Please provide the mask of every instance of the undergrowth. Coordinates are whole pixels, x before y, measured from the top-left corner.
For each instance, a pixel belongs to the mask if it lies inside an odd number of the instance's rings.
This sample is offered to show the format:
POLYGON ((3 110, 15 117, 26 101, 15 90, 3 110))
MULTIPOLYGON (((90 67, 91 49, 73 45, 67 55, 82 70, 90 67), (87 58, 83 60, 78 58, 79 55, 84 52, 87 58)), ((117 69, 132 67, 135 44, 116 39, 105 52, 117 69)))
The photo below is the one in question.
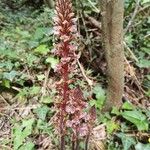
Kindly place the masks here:
MULTIPOLYGON (((54 103, 57 96, 56 84, 59 78, 58 74, 54 74, 54 70, 59 61, 59 59, 51 53, 55 39, 53 35, 53 24, 54 10, 48 8, 44 5, 37 9, 30 7, 22 7, 18 10, 13 10, 5 5, 5 3, 1 3, 0 10, 0 97, 0 149, 28 150, 39 149, 58 149, 59 141, 53 125, 55 111, 54 103)), ((101 36, 98 29, 90 21, 86 14, 94 18, 100 22, 100 16, 97 5, 97 1, 84 0, 82 3, 73 1, 78 21, 78 26, 81 36, 79 50, 81 50, 81 55, 80 62, 85 66, 80 68, 86 75, 89 80, 95 81, 92 90, 82 74, 77 72, 76 76, 78 77, 75 86, 80 85, 85 99, 91 99, 88 105, 96 107, 97 113, 97 117, 94 130, 91 137, 90 142, 91 149, 102 147, 109 150, 128 150, 132 149, 141 150, 150 150, 150 106, 149 102, 150 90, 150 82, 149 69, 150 65, 149 56, 149 32, 148 28, 150 23, 149 12, 149 1, 143 0, 140 3, 139 11, 136 16, 133 24, 125 35, 125 50, 126 56, 125 75, 125 94, 122 107, 119 111, 114 107, 111 112, 102 113, 100 111, 105 102, 105 90, 107 82, 106 79, 106 67, 104 59, 103 52, 99 43, 101 36), (98 61, 100 68, 94 63, 98 61), (100 49, 101 55, 96 51, 100 49), (83 9, 85 14, 81 14, 83 9), (100 69, 100 74, 96 71, 100 69)), ((130 0, 126 0, 125 5, 125 19, 124 27, 125 29, 132 16, 135 6, 135 2, 130 0)), ((79 149, 84 149, 84 145, 81 141, 79 149)), ((74 85, 70 84, 71 88, 74 88, 74 85)), ((69 150, 70 146, 65 148, 69 150)), ((69 143, 69 139, 65 139, 69 143)))

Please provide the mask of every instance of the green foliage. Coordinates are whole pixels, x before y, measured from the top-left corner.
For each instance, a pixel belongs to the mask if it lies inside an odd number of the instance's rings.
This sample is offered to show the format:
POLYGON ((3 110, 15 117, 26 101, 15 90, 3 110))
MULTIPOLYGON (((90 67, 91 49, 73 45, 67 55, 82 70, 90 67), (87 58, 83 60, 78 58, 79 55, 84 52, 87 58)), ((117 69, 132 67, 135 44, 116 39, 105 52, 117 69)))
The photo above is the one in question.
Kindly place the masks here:
POLYGON ((120 127, 120 125, 116 122, 113 120, 109 120, 111 121, 107 121, 106 124, 106 128, 108 133, 111 134, 115 131, 117 131, 120 127))
POLYGON ((118 133, 117 136, 121 139, 123 146, 123 150, 129 150, 129 149, 131 146, 136 144, 136 142, 134 138, 132 137, 127 136, 123 133, 118 133))
MULTIPOLYGON (((24 102, 25 106, 30 106, 38 104, 38 108, 30 110, 31 114, 27 115, 26 118, 31 118, 32 113, 32 119, 26 119, 23 117, 20 122, 11 123, 12 131, 12 135, 8 139, 0 140, 0 145, 8 145, 15 150, 34 150, 36 137, 40 135, 44 136, 48 136, 52 139, 53 143, 58 143, 54 135, 54 130, 51 124, 50 119, 53 113, 51 105, 53 106, 53 102, 55 101, 54 96, 56 93, 55 89, 49 89, 46 86, 46 94, 42 93, 43 85, 46 76, 45 72, 50 67, 52 71, 60 60, 51 54, 51 50, 53 47, 53 23, 52 19, 54 15, 54 11, 44 7, 40 9, 34 10, 32 8, 24 7, 20 8, 20 10, 12 10, 4 6, 3 0, 0 7, 0 52, 0 83, 1 91, 4 87, 8 90, 12 90, 14 87, 19 90, 15 92, 15 97, 11 108, 15 107, 17 100, 20 102, 24 102), (29 80, 33 82, 33 85, 25 86, 25 82, 29 80)), ((149 121, 150 115, 150 111, 146 109, 138 108, 129 102, 125 102, 119 111, 115 106, 111 112, 111 113, 99 113, 105 103, 106 95, 105 91, 100 85, 96 85, 92 92, 94 96, 89 105, 97 107, 97 114, 101 116, 97 118, 97 126, 101 123, 105 124, 108 135, 107 141, 109 150, 128 150, 132 149, 139 150, 150 150, 150 141, 144 139, 144 145, 142 140, 137 137, 129 137, 127 131, 136 132, 148 132, 150 124, 149 121)), ((141 0, 139 9, 130 29, 125 36, 125 42, 133 54, 132 56, 126 48, 125 53, 127 60, 129 60, 130 64, 134 66, 138 80, 142 83, 141 86, 145 92, 144 98, 150 97, 150 76, 148 70, 150 66, 149 56, 150 52, 149 33, 150 18, 148 15, 149 0, 141 0)), ((81 1, 76 1, 75 9, 77 12, 80 22, 84 21, 83 15, 81 18, 80 14, 82 11, 96 19, 100 18, 99 13, 98 0, 85 0, 81 1)), ((135 1, 131 0, 125 0, 125 16, 124 27, 125 29, 132 16, 135 8, 135 1)), ((87 40, 84 36, 88 49, 88 41, 91 45, 94 39, 100 40, 99 36, 91 36, 97 32, 90 32, 86 25, 90 22, 87 18, 84 23, 85 25, 80 25, 81 29, 81 33, 87 32, 91 38, 87 40)), ((77 84, 80 84, 83 89, 87 88, 86 82, 81 79, 77 80, 77 84)), ((48 77, 48 86, 52 84, 50 74, 51 76, 51 71, 48 77)), ((22 114, 22 111, 18 109, 15 113, 22 114)), ((19 0, 14 4, 20 4, 23 0, 19 0)), ((86 90, 82 91, 89 97, 90 93, 86 94, 86 90)), ((97 78, 95 78, 93 82, 97 82, 97 78)), ((101 75, 100 79, 104 79, 101 75)), ((17 102, 17 108, 19 106, 17 102)))
POLYGON ((32 97, 38 94, 39 94, 41 87, 37 86, 34 86, 29 88, 27 87, 26 87, 20 90, 18 94, 17 95, 18 100, 23 101, 21 102, 26 101, 27 98, 32 97))
POLYGON ((135 145, 135 150, 149 150, 150 148, 150 144, 145 144, 139 143, 135 145))
POLYGON ((105 91, 104 91, 100 85, 96 85, 93 90, 93 92, 95 95, 95 97, 96 99, 91 100, 90 103, 91 106, 95 106, 96 108, 101 109, 104 104, 106 97, 105 91))
MULTIPOLYGON (((26 68, 24 67, 29 68, 33 70, 36 68, 43 68, 43 63, 42 63, 44 60, 44 67, 48 65, 46 61, 47 57, 46 54, 48 54, 52 48, 53 33, 52 28, 52 21, 51 19, 53 15, 53 10, 48 10, 50 9, 45 8, 42 13, 39 13, 40 10, 34 11, 33 13, 33 10, 29 8, 27 12, 25 8, 22 8, 22 11, 16 11, 18 12, 14 15, 11 13, 5 13, 5 9, 2 9, 1 16, 2 14, 4 19, 5 17, 10 25, 11 26, 4 26, 1 31, 0 34, 1 37, 0 42, 0 57, 2 61, 0 63, 0 80, 3 80, 2 85, 8 88, 11 88, 11 85, 17 82, 17 84, 23 85, 23 82, 29 79, 29 77, 26 72, 22 71, 26 68), (38 16, 38 19, 35 18, 38 16)), ((51 64, 53 69, 55 64, 53 60, 49 63, 51 64)), ((51 57, 51 55, 48 56, 51 57)))
POLYGON ((13 134, 13 144, 14 150, 23 150, 24 147, 27 146, 26 148, 28 147, 29 149, 27 150, 32 150, 34 146, 35 145, 31 142, 27 142, 29 143, 24 144, 24 141, 28 139, 26 138, 32 134, 33 125, 35 120, 34 119, 30 119, 28 120, 22 120, 22 123, 20 124, 16 123, 14 126, 12 134, 13 134))
POLYGON ((44 106, 40 107, 34 110, 34 111, 37 115, 39 119, 44 120, 45 120, 46 116, 49 111, 49 108, 47 106, 44 106))
POLYGON ((132 110, 136 108, 129 102, 127 101, 122 105, 122 109, 128 110, 132 110))
POLYGON ((146 118, 146 117, 142 112, 137 110, 132 110, 134 111, 125 111, 121 113, 124 118, 131 122, 135 125, 137 125, 135 126, 139 129, 137 130, 143 131, 141 130, 146 130, 147 131, 149 127, 148 128, 149 124, 146 118))
POLYGON ((53 57, 49 57, 45 60, 47 61, 45 62, 50 64, 52 69, 55 69, 56 66, 59 62, 59 60, 53 57))
POLYGON ((40 133, 47 134, 53 138, 54 137, 50 135, 54 134, 51 132, 54 130, 52 126, 48 123, 47 122, 40 119, 39 120, 38 118, 37 123, 36 129, 39 130, 40 133))
POLYGON ((34 52, 45 55, 49 52, 49 50, 47 46, 48 45, 39 45, 34 51, 34 52))

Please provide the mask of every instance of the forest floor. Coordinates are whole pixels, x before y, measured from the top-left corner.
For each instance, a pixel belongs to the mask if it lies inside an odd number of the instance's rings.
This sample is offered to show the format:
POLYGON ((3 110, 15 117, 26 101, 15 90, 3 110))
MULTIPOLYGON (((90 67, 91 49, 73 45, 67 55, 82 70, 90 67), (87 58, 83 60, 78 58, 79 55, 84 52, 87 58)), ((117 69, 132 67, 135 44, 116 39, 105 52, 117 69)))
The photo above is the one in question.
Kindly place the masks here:
MULTIPOLYGON (((38 8, 28 7, 22 7, 17 10, 7 7, 4 2, 0 7, 0 150, 53 150, 57 149, 58 141, 58 136, 55 132, 52 122, 55 111, 54 104, 56 92, 55 85, 57 81, 57 76, 54 72, 54 69, 59 60, 51 53, 53 46, 54 39, 53 34, 53 21, 54 11, 44 6, 38 8)), ((111 150, 150 150, 150 62, 149 31, 148 27, 150 26, 149 7, 148 3, 141 3, 138 9, 137 15, 126 33, 124 42, 125 48, 125 90, 123 98, 123 104, 120 110, 114 107, 111 112, 101 112, 106 97, 105 92, 107 85, 106 64, 101 42, 102 38, 101 32, 100 13, 96 8, 96 3, 94 3, 92 8, 90 4, 82 3, 85 8, 84 12, 81 11, 83 7, 76 5, 77 8, 76 13, 78 17, 78 30, 81 35, 79 45, 80 56, 79 67, 80 73, 76 82, 81 88, 85 97, 89 97, 88 93, 95 96, 89 103, 97 108, 97 117, 90 143, 92 149, 102 150, 106 149, 111 150), (91 89, 90 85, 91 81, 93 84, 91 89)), ((129 1, 126 2, 125 21, 125 28, 132 17, 135 9, 135 3, 129 1)), ((81 141, 81 150, 84 144, 81 141)))

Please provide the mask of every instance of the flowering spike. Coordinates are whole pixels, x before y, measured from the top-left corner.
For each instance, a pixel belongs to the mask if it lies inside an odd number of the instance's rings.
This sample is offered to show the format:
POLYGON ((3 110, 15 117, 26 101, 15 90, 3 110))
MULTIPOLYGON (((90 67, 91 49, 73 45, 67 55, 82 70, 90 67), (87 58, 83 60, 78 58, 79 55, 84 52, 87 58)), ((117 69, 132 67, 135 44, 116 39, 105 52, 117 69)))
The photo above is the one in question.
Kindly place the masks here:
POLYGON ((71 90, 69 86, 70 82, 69 75, 76 69, 77 59, 76 51, 77 49, 77 44, 74 42, 77 36, 76 18, 75 20, 74 15, 74 14, 72 10, 72 5, 71 0, 56 0, 56 16, 54 19, 55 24, 54 29, 54 33, 58 40, 58 44, 55 44, 55 49, 54 53, 60 58, 60 62, 57 66, 55 71, 60 74, 61 80, 61 81, 57 86, 58 92, 59 90, 60 102, 55 106, 58 108, 58 112, 56 115, 56 122, 58 126, 59 124, 59 130, 61 137, 61 150, 65 150, 65 140, 64 136, 67 134, 67 128, 71 128, 72 130, 72 134, 73 140, 78 140, 76 139, 80 136, 84 136, 88 134, 88 130, 89 128, 87 123, 90 119, 90 115, 87 113, 82 111, 88 106, 86 101, 85 103, 84 99, 83 94, 80 88, 79 87, 72 89, 71 90))

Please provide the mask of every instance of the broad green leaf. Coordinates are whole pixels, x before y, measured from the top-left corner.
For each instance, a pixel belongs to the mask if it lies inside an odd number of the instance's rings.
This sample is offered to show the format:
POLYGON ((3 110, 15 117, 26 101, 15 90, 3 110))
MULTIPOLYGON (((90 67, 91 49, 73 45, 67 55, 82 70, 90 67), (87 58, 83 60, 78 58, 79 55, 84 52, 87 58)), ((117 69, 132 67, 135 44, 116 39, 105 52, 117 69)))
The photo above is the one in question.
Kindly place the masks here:
POLYGON ((122 109, 131 110, 133 110, 135 108, 130 102, 127 101, 122 105, 122 109))
POLYGON ((53 57, 49 57, 46 59, 46 63, 50 63, 51 67, 51 68, 55 69, 56 66, 59 62, 59 60, 53 57))
POLYGON ((96 96, 96 107, 101 109, 105 101, 106 97, 105 92, 100 85, 96 85, 94 89, 93 88, 93 92, 96 96))
POLYGON ((117 135, 120 139, 121 137, 121 139, 123 146, 123 150, 129 150, 131 146, 136 144, 136 142, 134 138, 132 137, 127 136, 123 133, 118 133, 117 135))
POLYGON ((34 52, 45 55, 49 52, 49 47, 48 49, 47 45, 46 45, 42 44, 44 45, 39 45, 34 51, 34 52))
POLYGON ((38 59, 38 57, 32 54, 26 54, 26 59, 27 63, 29 66, 30 67, 34 65, 34 64, 38 59))
POLYGON ((7 73, 7 72, 3 74, 3 78, 6 79, 7 79, 12 82, 14 79, 18 74, 19 73, 13 70, 11 72, 7 73))
POLYGON ((13 144, 14 150, 18 150, 19 147, 23 144, 24 138, 22 135, 22 128, 18 125, 14 127, 13 132, 13 137, 14 135, 13 140, 13 144))
POLYGON ((141 68, 150 68, 150 60, 142 59, 136 64, 141 68))
POLYGON ((34 111, 40 119, 45 120, 47 114, 49 110, 50 109, 46 106, 41 106, 43 107, 40 107, 34 110, 34 111))
POLYGON ((30 95, 35 95, 39 93, 41 88, 42 87, 37 86, 33 86, 32 88, 31 86, 29 93, 30 91, 30 95))
POLYGON ((33 38, 33 40, 38 41, 42 39, 44 39, 42 38, 46 35, 45 34, 51 35, 52 33, 52 28, 50 28, 38 27, 35 32, 33 38))
POLYGON ((135 127, 139 128, 137 129, 141 131, 144 130, 148 130, 148 122, 145 115, 143 114, 141 113, 143 112, 136 110, 132 110, 134 111, 125 111, 121 113, 123 117, 124 118, 131 122, 135 125, 137 126, 135 127))
POLYGON ((23 128, 22 135, 24 139, 29 136, 32 132, 32 127, 35 120, 34 119, 31 119, 27 120, 23 120, 22 125, 22 130, 23 128))
POLYGON ((33 150, 33 149, 35 145, 31 142, 27 142, 27 143, 20 147, 19 150, 33 150))
POLYGON ((146 144, 138 143, 139 144, 135 145, 135 150, 150 150, 150 144, 146 144))
POLYGON ((11 71, 14 65, 10 60, 2 63, 0 63, 0 68, 4 68, 4 67, 10 71, 11 71))
POLYGON ((16 124, 13 129, 13 133, 14 139, 13 143, 14 147, 14 150, 18 150, 19 147, 23 144, 25 139, 32 133, 32 126, 34 122, 34 119, 31 119, 27 120, 23 120, 22 125, 16 124))

